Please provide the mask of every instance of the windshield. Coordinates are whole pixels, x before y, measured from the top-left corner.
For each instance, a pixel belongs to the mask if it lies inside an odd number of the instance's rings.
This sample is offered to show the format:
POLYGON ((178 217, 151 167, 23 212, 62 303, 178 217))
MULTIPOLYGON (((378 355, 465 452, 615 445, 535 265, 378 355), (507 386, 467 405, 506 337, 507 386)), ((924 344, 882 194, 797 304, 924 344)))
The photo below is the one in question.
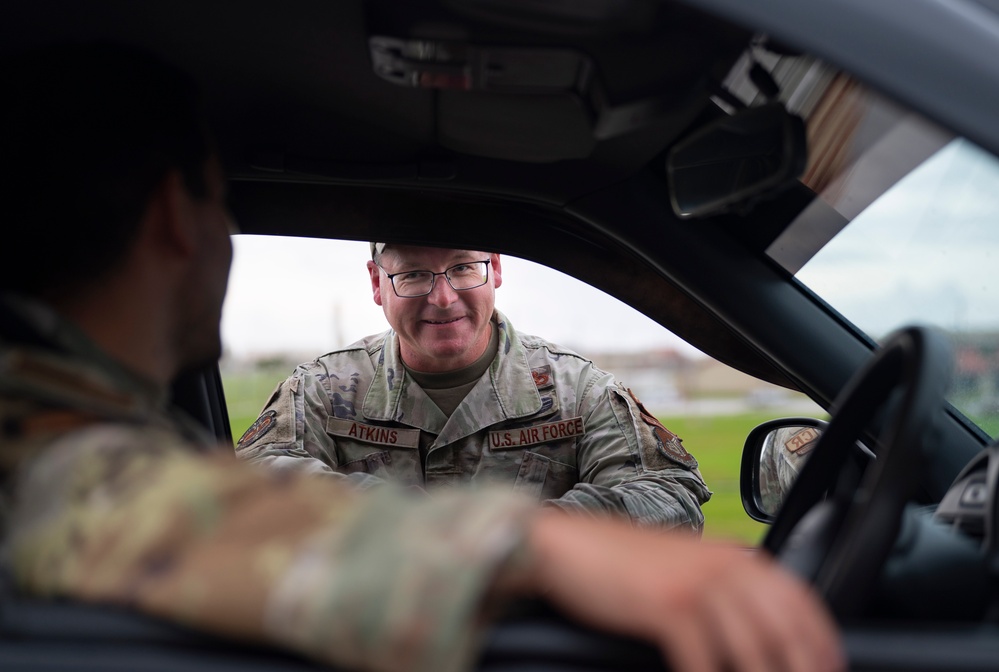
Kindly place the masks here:
POLYGON ((954 406, 992 437, 999 435, 999 279, 995 270, 999 252, 999 159, 964 139, 952 137, 930 123, 850 83, 848 96, 837 90, 838 115, 825 115, 822 123, 835 116, 840 126, 832 132, 809 124, 812 157, 803 182, 820 194, 768 249, 769 255, 847 320, 876 342, 901 326, 915 324, 935 325, 949 333, 956 355, 955 378, 949 397, 954 406))

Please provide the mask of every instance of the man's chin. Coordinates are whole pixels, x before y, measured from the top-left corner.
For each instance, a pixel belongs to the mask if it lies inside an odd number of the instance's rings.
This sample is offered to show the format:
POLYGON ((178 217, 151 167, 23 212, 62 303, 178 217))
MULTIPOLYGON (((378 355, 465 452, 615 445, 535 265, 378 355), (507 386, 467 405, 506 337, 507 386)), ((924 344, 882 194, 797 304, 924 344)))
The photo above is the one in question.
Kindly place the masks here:
POLYGON ((436 344, 438 346, 428 350, 433 360, 442 363, 450 363, 444 369, 451 370, 464 367, 472 363, 477 357, 468 343, 464 342, 457 343, 453 342, 436 344))

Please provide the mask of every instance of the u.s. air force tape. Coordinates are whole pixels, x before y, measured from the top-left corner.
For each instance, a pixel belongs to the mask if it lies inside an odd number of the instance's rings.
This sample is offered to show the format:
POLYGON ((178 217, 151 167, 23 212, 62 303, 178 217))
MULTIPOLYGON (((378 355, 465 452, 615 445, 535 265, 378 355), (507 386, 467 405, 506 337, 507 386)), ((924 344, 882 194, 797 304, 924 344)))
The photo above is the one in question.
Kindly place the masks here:
POLYGON ((575 417, 567 419, 533 426, 493 431, 489 432, 489 447, 494 450, 499 450, 572 439, 582 436, 585 432, 583 417, 575 417))
POLYGON ((420 430, 376 426, 343 419, 329 418, 326 424, 326 430, 328 434, 347 438, 366 443, 404 448, 418 448, 419 442, 420 430))
POLYGON ((788 451, 802 456, 808 454, 813 448, 821 434, 816 428, 807 427, 800 430, 790 437, 785 443, 785 447, 788 451))

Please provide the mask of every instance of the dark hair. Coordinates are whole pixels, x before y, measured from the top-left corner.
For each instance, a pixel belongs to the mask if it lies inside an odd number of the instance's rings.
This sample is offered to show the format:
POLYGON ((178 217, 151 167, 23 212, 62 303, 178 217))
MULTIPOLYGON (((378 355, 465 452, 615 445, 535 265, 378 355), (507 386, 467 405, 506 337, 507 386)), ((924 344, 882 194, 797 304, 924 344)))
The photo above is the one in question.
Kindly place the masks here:
POLYGON ((196 85, 188 75, 149 54, 133 48, 102 43, 52 46, 7 56, 1 77, 5 101, 0 112, 0 214, 5 235, 3 260, 0 264, 0 288, 44 297, 84 285, 113 270, 124 259, 152 193, 170 169, 179 169, 193 197, 206 197, 205 164, 212 149, 196 85))

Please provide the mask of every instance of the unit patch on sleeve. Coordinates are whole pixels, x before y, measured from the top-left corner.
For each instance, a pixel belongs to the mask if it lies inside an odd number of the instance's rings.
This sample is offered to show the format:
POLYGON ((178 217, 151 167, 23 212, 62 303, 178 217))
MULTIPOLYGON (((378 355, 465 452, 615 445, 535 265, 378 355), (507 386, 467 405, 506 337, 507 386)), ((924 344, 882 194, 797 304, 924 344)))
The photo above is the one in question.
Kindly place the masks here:
POLYGON ((489 447, 494 450, 500 450, 573 439, 582 436, 586 433, 582 416, 533 426, 493 431, 489 432, 489 447))
POLYGON ((326 425, 326 432, 331 435, 338 436, 366 443, 393 447, 414 449, 419 447, 420 429, 406 429, 394 427, 384 427, 364 424, 349 420, 334 418, 328 418, 326 425))
POLYGON ((695 458, 685 450, 679 437, 667 429, 659 420, 649 413, 642 403, 629 388, 628 393, 636 405, 643 421, 649 426, 657 440, 657 448, 666 458, 689 469, 696 469, 698 464, 695 458))
POLYGON ((237 443, 237 449, 251 444, 264 435, 276 425, 276 411, 270 410, 261 415, 243 434, 237 443))

